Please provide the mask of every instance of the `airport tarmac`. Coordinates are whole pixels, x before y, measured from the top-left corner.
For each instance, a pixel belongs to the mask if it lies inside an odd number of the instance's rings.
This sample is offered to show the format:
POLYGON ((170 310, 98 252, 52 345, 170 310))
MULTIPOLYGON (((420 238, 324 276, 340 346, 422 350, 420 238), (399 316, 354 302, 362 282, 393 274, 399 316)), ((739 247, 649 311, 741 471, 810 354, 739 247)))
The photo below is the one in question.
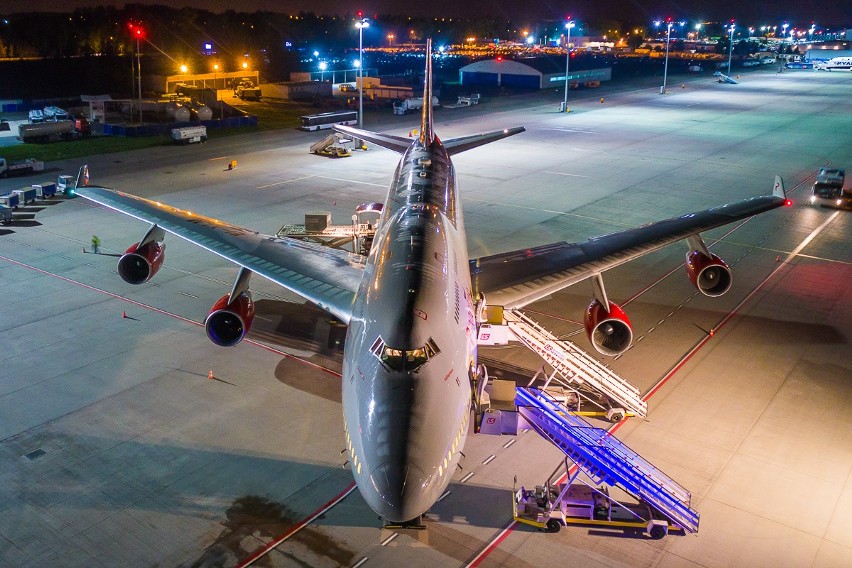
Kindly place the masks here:
MULTIPOLYGON (((819 166, 852 167, 852 73, 760 72, 745 74, 738 86, 697 79, 663 97, 655 86, 607 92, 604 104, 589 92, 559 115, 557 97, 531 106, 507 103, 441 111, 436 129, 443 138, 519 125, 528 132, 455 157, 472 257, 562 240, 577 240, 771 191, 774 174, 782 174, 795 204, 704 235, 734 271, 734 287, 724 298, 704 298, 691 287, 683 271, 684 245, 673 245, 605 274, 609 297, 625 307, 633 323, 636 345, 618 359, 604 361, 650 396, 648 418, 624 421, 615 435, 691 491, 702 520, 698 534, 657 539, 573 526, 553 535, 511 524, 511 484, 540 485, 561 462, 560 452, 532 432, 509 437, 468 436, 464 460, 446 496, 430 510, 424 531, 387 531, 353 488, 345 460, 339 385, 341 347, 329 341, 329 318, 292 295, 258 278, 252 281, 259 312, 248 341, 228 350, 209 343, 200 325, 214 301, 230 290, 237 268, 190 244, 167 236, 167 261, 153 281, 140 287, 127 286, 115 273, 116 256, 145 233, 146 225, 77 199, 30 206, 31 220, 0 229, 0 282, 4 293, 0 330, 0 566, 240 566, 281 534, 291 536, 254 562, 258 566, 677 566, 848 566, 852 560, 852 367, 852 257, 849 212, 809 206, 805 198, 819 166), (103 241, 100 255, 89 251, 94 233, 103 241)), ((269 234, 313 211, 331 211, 337 223, 346 223, 358 203, 383 200, 398 156, 380 148, 337 161, 309 155, 306 147, 321 134, 283 132, 209 140, 207 144, 92 157, 92 182, 157 199, 269 234)), ((592 351, 580 328, 592 287, 584 282, 529 307, 528 314, 556 334, 592 351)), ((514 346, 482 349, 482 356, 533 373, 541 364, 532 353, 514 346)), ((418 120, 413 116, 383 118, 381 124, 404 136, 418 120)), ((56 163, 45 179, 78 167, 56 163)), ((42 179, 0 181, 3 190, 42 179)))

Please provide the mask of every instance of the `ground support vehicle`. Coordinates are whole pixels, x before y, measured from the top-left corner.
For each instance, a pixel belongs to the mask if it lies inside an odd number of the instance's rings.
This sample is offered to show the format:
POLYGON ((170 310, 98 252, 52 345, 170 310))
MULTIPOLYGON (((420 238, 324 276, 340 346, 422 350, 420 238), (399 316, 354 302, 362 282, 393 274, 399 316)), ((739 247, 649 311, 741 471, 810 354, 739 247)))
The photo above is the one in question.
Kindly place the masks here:
POLYGON ((24 206, 35 201, 37 197, 37 193, 35 188, 31 187, 26 187, 12 191, 19 195, 19 206, 23 205, 24 206))
POLYGON ((171 137, 174 142, 180 144, 186 144, 202 142, 206 142, 207 138, 207 131, 206 126, 192 126, 188 127, 175 128, 171 130, 171 137))
POLYGON ((67 196, 73 196, 76 185, 76 177, 69 175, 59 175, 56 182, 57 191, 67 196))
MULTIPOLYGON (((393 105, 394 114, 399 115, 403 115, 409 112, 422 110, 424 102, 422 97, 413 97, 404 100, 395 102, 393 105)), ((439 106, 439 101, 437 97, 433 96, 432 99, 432 106, 435 107, 439 106)))
POLYGON ((353 140, 337 133, 332 133, 310 146, 310 152, 314 154, 335 158, 344 157, 350 157, 352 154, 351 149, 353 140))
POLYGON ((233 94, 242 100, 249 100, 260 101, 262 96, 261 90, 259 86, 255 86, 251 80, 243 79, 236 87, 233 94))
POLYGON ((11 209, 17 208, 19 203, 19 195, 14 192, 4 194, 0 195, 0 204, 11 209))
POLYGON ((12 212, 11 208, 4 205, 0 205, 0 224, 7 225, 11 224, 12 218, 12 212))
POLYGON ((673 523, 647 503, 641 500, 631 503, 611 497, 607 486, 596 487, 580 479, 576 472, 572 477, 566 459, 566 471, 568 481, 554 484, 538 485, 531 489, 513 487, 513 516, 516 521, 549 532, 558 532, 562 526, 574 525, 589 526, 644 533, 652 539, 660 539, 671 533, 685 534, 683 528, 673 523))
POLYGON ((75 125, 75 121, 69 120, 51 121, 53 120, 38 123, 18 125, 19 133, 18 138, 25 143, 45 143, 51 141, 73 139, 79 135, 75 125))
POLYGON ((822 205, 839 207, 844 206, 852 206, 852 188, 844 189, 845 179, 845 170, 834 168, 821 168, 818 172, 812 190, 810 201, 813 204, 818 202, 822 205))
POLYGON ((369 254, 376 232, 383 205, 379 203, 363 203, 356 208, 352 223, 348 225, 332 225, 331 213, 305 213, 305 223, 300 225, 284 225, 277 231, 277 236, 299 239, 317 243, 333 248, 345 250, 363 255, 369 254))
POLYGON ((51 182, 39 184, 33 184, 32 187, 36 192, 37 198, 42 199, 46 199, 50 198, 55 197, 57 189, 56 183, 51 182))
POLYGON ((15 175, 26 175, 44 170, 44 164, 42 161, 30 158, 15 162, 9 162, 4 158, 0 158, 0 176, 5 177, 15 175))

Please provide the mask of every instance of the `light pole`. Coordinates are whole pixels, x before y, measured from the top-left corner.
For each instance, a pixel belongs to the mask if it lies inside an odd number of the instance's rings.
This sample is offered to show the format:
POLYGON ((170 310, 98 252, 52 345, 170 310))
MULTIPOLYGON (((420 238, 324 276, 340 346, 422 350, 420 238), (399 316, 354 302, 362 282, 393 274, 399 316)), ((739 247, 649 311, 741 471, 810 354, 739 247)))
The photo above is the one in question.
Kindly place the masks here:
POLYGON ((565 29, 567 30, 566 39, 566 64, 565 77, 564 100, 561 111, 566 112, 568 111, 567 102, 568 97, 569 81, 570 44, 570 36, 571 30, 576 24, 569 18, 565 25, 565 29))
MULTIPOLYGON (((369 27, 369 20, 366 18, 362 18, 356 23, 356 27, 359 31, 359 63, 358 67, 359 87, 359 111, 358 115, 359 123, 359 128, 363 129, 363 29, 369 27)), ((359 12, 359 18, 361 17, 361 13, 359 12)))
POLYGON ((753 27, 749 27, 748 30, 748 38, 750 41, 753 31, 754 33, 754 29, 753 27))
POLYGON ((789 26, 789 24, 785 22, 782 26, 782 42, 786 34, 786 30, 789 26))
POLYGON ((729 50, 728 73, 729 77, 731 73, 731 65, 734 36, 735 25, 732 21, 730 28, 729 37, 729 44, 730 42, 729 50))
MULTIPOLYGON (((674 24, 673 22, 667 21, 666 49, 665 54, 664 73, 664 77, 663 84, 660 89, 660 94, 666 94, 667 78, 667 72, 669 52, 670 36, 670 32, 674 24)), ((655 26, 659 26, 660 22, 656 21, 655 26)), ((685 22, 679 22, 680 25, 683 26, 685 22)))
POLYGON ((321 71, 321 82, 325 81, 324 80, 324 72, 327 68, 327 62, 323 61, 319 63, 319 68, 321 71))
POLYGON ((138 89, 139 115, 139 119, 140 125, 142 122, 142 98, 141 75, 141 54, 140 41, 141 31, 137 30, 136 40, 137 52, 137 60, 138 82, 138 89))

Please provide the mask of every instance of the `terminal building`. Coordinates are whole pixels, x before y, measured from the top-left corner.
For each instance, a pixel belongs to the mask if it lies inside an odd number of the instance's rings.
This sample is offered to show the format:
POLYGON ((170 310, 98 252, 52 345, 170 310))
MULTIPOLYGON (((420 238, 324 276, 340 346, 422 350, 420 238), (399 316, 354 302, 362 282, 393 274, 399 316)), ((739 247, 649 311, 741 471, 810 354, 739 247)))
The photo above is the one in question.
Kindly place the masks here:
MULTIPOLYGON (((498 58, 476 61, 459 69, 459 81, 462 85, 477 86, 494 86, 514 88, 539 89, 555 88, 564 86, 566 79, 566 66, 564 57, 543 57, 512 60, 499 57, 498 58)), ((611 67, 605 66, 590 69, 585 65, 579 65, 577 70, 569 69, 568 78, 569 84, 575 87, 593 81, 606 81, 611 79, 611 67)), ((575 62, 572 59, 571 67, 575 62)))

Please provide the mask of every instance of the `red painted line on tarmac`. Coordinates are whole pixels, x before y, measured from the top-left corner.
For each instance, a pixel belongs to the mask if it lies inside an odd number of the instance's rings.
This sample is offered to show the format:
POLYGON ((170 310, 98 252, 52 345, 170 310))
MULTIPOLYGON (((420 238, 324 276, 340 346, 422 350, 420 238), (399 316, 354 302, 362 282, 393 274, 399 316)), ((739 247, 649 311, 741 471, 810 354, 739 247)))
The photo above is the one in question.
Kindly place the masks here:
POLYGON ((506 527, 476 556, 471 560, 472 561, 464 566, 467 568, 473 568, 479 565, 489 554, 495 550, 510 533, 516 528, 519 523, 513 519, 510 524, 506 527))
MULTIPOLYGON (((0 254, 0 259, 19 266, 25 268, 59 279, 65 282, 79 286, 89 290, 103 294, 111 297, 154 312, 171 317, 198 327, 203 327, 203 324, 171 312, 95 287, 39 268, 4 256, 0 254)), ((314 363, 251 339, 244 339, 245 342, 282 356, 302 363, 340 378, 341 374, 333 370, 314 363)))
POLYGON ((341 501, 355 489, 356 485, 354 481, 335 497, 323 505, 299 523, 295 525, 261 549, 239 564, 238 563, 237 568, 244 568, 252 564, 270 552, 279 545, 291 537, 341 501))

